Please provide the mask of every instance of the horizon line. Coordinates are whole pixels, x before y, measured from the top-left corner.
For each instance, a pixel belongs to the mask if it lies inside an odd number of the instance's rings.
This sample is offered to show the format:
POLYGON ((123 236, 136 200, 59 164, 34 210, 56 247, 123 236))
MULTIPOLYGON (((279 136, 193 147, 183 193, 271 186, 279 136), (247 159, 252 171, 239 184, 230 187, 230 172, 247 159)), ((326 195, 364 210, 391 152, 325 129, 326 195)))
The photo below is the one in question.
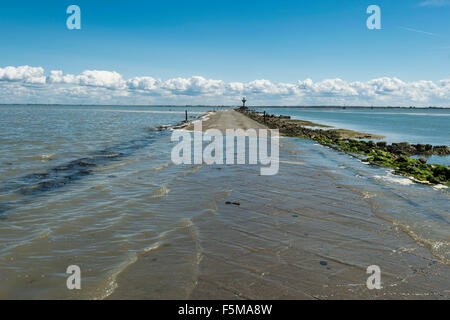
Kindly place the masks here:
MULTIPOLYGON (((95 107, 99 106, 122 107, 221 107, 238 108, 242 105, 187 105, 163 104, 155 104, 151 105, 139 104, 84 104, 42 103, 0 103, 0 106, 91 106, 95 107)), ((378 106, 338 105, 255 105, 246 107, 251 108, 318 108, 364 108, 373 109, 377 108, 408 109, 449 109, 450 107, 440 106, 416 107, 418 106, 378 106)))

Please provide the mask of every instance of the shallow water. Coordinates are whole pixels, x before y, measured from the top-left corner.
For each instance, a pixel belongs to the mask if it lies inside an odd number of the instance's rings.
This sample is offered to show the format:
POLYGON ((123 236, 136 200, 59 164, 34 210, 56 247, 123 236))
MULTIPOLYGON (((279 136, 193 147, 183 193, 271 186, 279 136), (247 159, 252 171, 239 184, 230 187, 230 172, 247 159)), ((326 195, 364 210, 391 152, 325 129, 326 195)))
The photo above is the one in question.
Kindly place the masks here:
MULTIPOLYGON (((255 281, 268 267, 274 276, 268 283, 274 288, 283 288, 298 298, 318 295, 314 285, 287 290, 296 279, 279 277, 283 274, 294 276, 296 272, 273 272, 287 265, 298 265, 300 261, 290 261, 295 255, 284 256, 293 250, 302 256, 301 268, 314 271, 319 259, 334 259, 339 266, 330 266, 332 270, 344 270, 348 264, 362 268, 366 263, 381 263, 392 275, 392 285, 407 271, 402 269, 409 257, 391 261, 393 251, 403 244, 423 259, 448 267, 449 258, 450 210, 449 191, 416 184, 405 178, 393 176, 385 169, 368 166, 349 156, 302 139, 282 139, 280 173, 271 177, 259 176, 259 166, 246 165, 174 165, 170 159, 171 147, 170 130, 149 130, 161 124, 174 124, 184 119, 184 109, 172 108, 171 114, 160 108, 87 107, 24 107, 0 107, 0 215, 0 298, 154 298, 204 297, 205 292, 227 287, 217 297, 226 297, 235 287, 237 297, 258 297, 257 292, 271 292, 250 286, 240 288, 235 279, 242 279, 242 285, 261 282, 255 281), (82 269, 82 291, 66 289, 66 268, 74 263, 82 269), (395 242, 388 234, 391 227, 400 230, 395 242), (240 206, 224 205, 229 200, 241 202, 240 206)), ((434 290, 443 294, 449 282, 444 279, 434 290)), ((194 108, 188 113, 195 117, 205 112, 205 108, 194 108)), ((331 278, 311 274, 311 279, 318 282, 331 278)), ((340 285, 349 279, 344 277, 336 281, 340 285)))
MULTIPOLYGON (((331 126, 336 128, 351 129, 359 132, 363 132, 385 136, 382 140, 389 143, 398 142, 407 142, 415 144, 450 145, 450 109, 358 109, 350 108, 346 109, 328 108, 265 108, 261 107, 257 110, 265 110, 269 113, 274 114, 290 115, 293 119, 300 119, 331 126)), ((450 157, 443 157, 431 156, 427 162, 432 163, 450 165, 450 157)))

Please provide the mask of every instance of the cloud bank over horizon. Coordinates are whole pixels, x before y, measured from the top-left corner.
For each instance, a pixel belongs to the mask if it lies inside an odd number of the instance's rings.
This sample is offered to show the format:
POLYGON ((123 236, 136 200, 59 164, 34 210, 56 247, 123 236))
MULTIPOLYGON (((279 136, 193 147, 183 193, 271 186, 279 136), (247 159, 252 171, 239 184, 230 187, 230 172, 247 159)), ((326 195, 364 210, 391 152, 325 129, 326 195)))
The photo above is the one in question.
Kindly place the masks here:
POLYGON ((310 79, 300 80, 294 83, 273 82, 263 79, 246 82, 228 82, 196 76, 163 80, 149 76, 135 77, 126 79, 116 71, 86 70, 77 75, 67 74, 60 70, 50 70, 47 74, 43 67, 21 66, 0 68, 0 93, 1 103, 8 103, 113 104, 184 104, 238 105, 240 97, 244 96, 248 98, 250 105, 308 105, 413 106, 433 106, 450 107, 450 77, 437 81, 422 80, 410 82, 406 82, 394 77, 385 77, 364 81, 355 81, 351 82, 340 79, 327 79, 316 82, 310 79))

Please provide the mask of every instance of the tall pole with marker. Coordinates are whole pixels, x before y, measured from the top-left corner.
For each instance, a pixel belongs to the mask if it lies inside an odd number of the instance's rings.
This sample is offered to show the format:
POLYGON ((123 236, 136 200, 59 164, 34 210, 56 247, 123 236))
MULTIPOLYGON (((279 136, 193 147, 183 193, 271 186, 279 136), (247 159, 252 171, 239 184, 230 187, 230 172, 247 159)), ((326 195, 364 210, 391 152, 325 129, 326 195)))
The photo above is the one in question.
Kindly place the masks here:
POLYGON ((242 101, 242 105, 239 109, 243 111, 246 111, 247 109, 246 105, 245 104, 247 100, 244 96, 241 101, 242 101))

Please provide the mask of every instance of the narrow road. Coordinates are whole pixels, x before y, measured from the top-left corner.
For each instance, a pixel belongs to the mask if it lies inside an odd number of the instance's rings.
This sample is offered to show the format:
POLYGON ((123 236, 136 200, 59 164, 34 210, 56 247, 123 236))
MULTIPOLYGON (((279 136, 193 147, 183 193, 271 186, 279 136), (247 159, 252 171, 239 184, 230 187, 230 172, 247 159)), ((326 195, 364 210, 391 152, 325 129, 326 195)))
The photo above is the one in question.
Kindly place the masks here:
MULTIPOLYGON (((210 129, 219 129, 224 135, 226 129, 241 129, 245 130, 250 129, 267 129, 267 127, 255 121, 236 111, 232 110, 227 110, 223 111, 219 111, 212 114, 210 116, 207 120, 202 121, 202 130, 204 131, 210 129)), ((186 130, 194 130, 194 122, 186 126, 186 130)))

